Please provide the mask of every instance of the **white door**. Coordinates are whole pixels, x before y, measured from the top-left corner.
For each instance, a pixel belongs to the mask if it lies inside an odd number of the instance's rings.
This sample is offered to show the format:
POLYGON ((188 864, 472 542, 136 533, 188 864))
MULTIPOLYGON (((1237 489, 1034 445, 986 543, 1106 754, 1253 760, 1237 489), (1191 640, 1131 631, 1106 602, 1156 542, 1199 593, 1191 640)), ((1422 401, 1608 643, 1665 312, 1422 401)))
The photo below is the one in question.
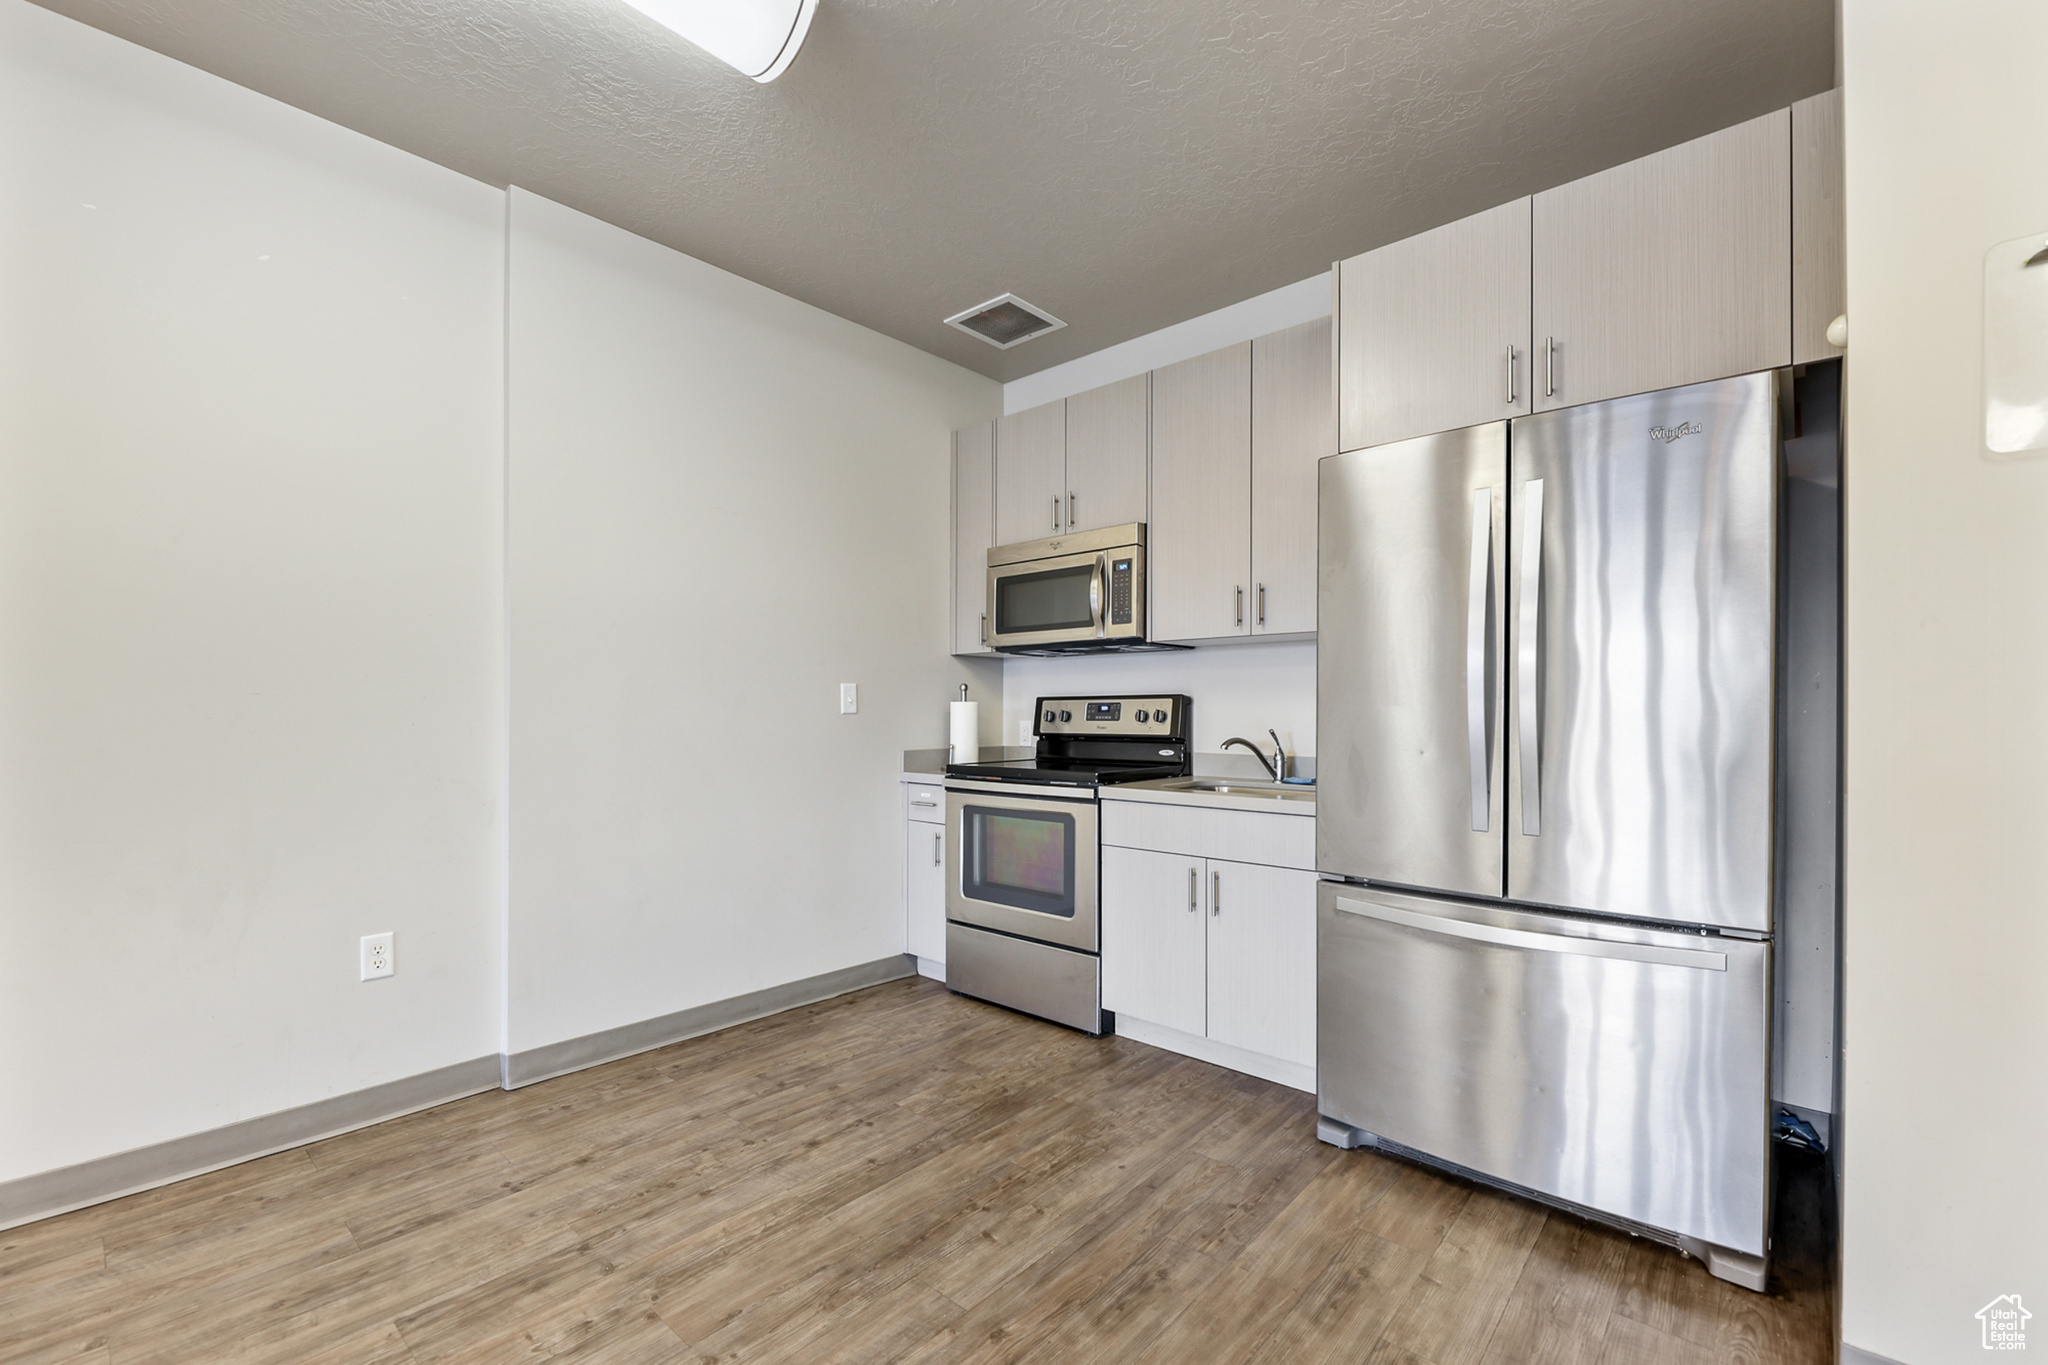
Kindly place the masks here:
POLYGON ((918 957, 942 963, 945 957, 945 917, 944 824, 910 819, 905 824, 906 950, 918 957))
POLYGON ((1101 944, 1102 1002, 1105 1009, 1198 1036, 1204 1034, 1206 1005, 1205 880, 1203 859, 1107 846, 1101 853, 1101 944))
POLYGON ((1208 1036, 1214 1041, 1306 1066, 1316 1063, 1316 873, 1211 859, 1208 863, 1208 1036))

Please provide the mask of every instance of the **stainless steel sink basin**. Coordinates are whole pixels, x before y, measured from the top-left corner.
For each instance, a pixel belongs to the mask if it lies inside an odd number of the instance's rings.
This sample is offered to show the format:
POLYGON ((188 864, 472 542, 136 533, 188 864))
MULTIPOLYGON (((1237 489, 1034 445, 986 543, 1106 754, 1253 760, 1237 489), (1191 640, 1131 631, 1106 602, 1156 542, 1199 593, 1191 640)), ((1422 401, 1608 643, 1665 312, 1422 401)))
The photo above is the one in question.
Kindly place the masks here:
POLYGON ((1181 778, 1138 784, 1160 790, 1210 793, 1240 797, 1259 797, 1288 801, 1314 801, 1316 791, 1312 786, 1284 785, 1252 779, 1181 778))

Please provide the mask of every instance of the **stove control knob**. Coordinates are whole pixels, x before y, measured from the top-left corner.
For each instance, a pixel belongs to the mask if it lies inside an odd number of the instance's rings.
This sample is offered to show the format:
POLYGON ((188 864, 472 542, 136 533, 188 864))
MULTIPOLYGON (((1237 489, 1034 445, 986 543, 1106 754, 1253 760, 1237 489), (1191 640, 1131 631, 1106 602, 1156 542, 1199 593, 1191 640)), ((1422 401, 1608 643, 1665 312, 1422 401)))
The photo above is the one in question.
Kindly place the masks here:
POLYGON ((1055 720, 1055 713, 1051 710, 1047 710, 1044 714, 1043 718, 1047 723, 1055 720))
POLYGON ((1063 722, 1069 722, 1073 719, 1071 711, 1062 709, 1059 713, 1059 719, 1063 722))
POLYGON ((1141 709, 1136 712, 1135 719, 1137 723, 1142 724, 1148 723, 1150 718, 1150 714, 1147 710, 1141 709))

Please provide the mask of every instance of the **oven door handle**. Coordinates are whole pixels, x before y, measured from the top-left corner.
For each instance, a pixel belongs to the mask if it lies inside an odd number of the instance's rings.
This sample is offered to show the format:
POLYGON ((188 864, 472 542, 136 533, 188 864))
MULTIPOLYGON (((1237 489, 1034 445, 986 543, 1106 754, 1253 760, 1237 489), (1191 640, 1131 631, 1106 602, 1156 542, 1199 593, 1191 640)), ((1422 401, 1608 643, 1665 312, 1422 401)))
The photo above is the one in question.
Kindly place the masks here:
POLYGON ((1096 563, 1091 570, 1089 591, 1090 600, 1091 621, 1098 639, 1106 634, 1105 617, 1105 601, 1108 570, 1108 557, 1106 553, 1097 557, 1096 563))

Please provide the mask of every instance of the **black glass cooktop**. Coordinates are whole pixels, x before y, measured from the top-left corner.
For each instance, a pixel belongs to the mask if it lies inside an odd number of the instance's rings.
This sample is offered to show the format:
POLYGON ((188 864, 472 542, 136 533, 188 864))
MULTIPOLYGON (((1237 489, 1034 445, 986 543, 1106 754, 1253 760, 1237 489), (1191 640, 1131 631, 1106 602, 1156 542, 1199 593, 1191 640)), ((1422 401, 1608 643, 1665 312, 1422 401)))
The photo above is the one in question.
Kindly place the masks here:
POLYGON ((946 775, 963 779, 1080 786, 1096 786, 1181 776, 1183 766, 1178 763, 1143 763, 1051 756, 1035 757, 987 762, 947 764, 946 775))

